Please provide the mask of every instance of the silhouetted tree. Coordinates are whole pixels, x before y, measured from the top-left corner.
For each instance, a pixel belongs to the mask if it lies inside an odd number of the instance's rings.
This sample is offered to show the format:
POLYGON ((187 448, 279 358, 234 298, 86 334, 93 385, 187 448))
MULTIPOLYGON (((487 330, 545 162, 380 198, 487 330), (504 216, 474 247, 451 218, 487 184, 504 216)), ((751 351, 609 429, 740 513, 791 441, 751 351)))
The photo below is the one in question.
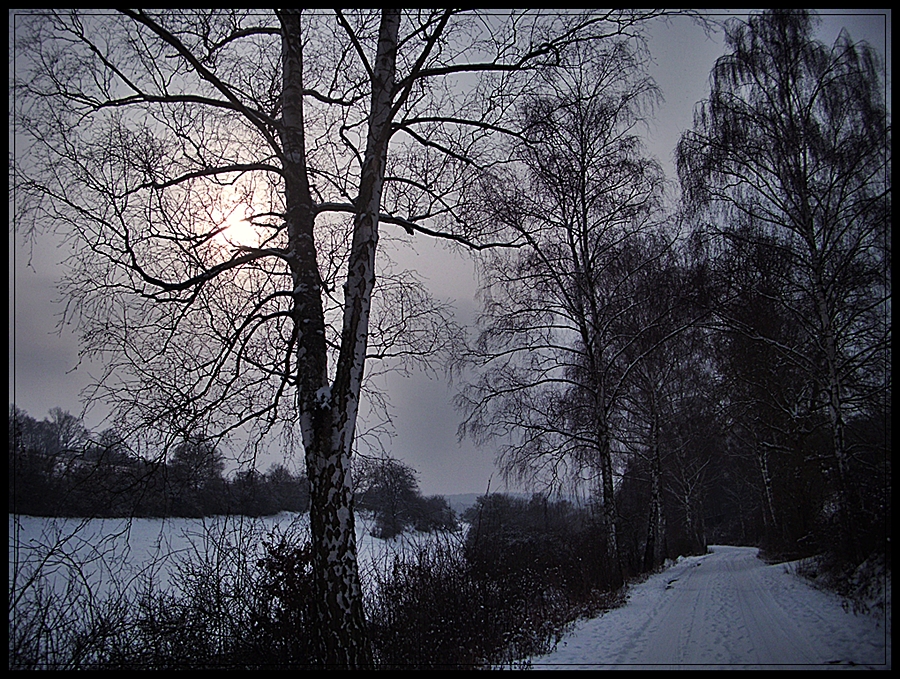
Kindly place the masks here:
POLYGON ((616 43, 603 50, 588 45, 572 55, 577 68, 560 73, 551 72, 537 84, 522 111, 526 133, 512 151, 517 164, 490 189, 495 219, 519 233, 527 246, 520 251, 492 253, 481 270, 484 307, 479 338, 467 357, 479 376, 458 398, 466 418, 461 430, 479 439, 504 438, 500 463, 506 474, 533 483, 559 484, 589 478, 601 502, 607 533, 604 543, 610 568, 620 571, 615 497, 617 405, 630 366, 623 360, 626 347, 636 339, 625 332, 623 321, 641 306, 632 293, 631 278, 659 255, 640 246, 640 235, 659 229, 662 218, 662 171, 656 162, 646 157, 633 129, 657 95, 656 87, 645 75, 640 57, 625 43, 616 43))
POLYGON ((54 456, 48 455, 42 446, 42 438, 39 432, 38 422, 16 406, 10 404, 9 415, 9 453, 8 460, 9 512, 14 513, 42 515, 54 511, 53 500, 58 497, 55 486, 57 460, 54 456))
POLYGON ((222 473, 224 469, 224 462, 221 455, 212 443, 196 437, 190 437, 175 447, 166 470, 166 478, 172 513, 177 516, 203 516, 221 512, 224 508, 223 500, 224 488, 222 473))
MULTIPOLYGON (((709 390, 708 335, 699 324, 709 315, 701 301, 702 285, 689 241, 679 243, 675 233, 635 240, 643 250, 646 263, 631 273, 630 284, 623 287, 634 304, 621 322, 622 334, 630 339, 621 350, 624 363, 630 367, 619 405, 622 421, 620 439, 631 457, 628 473, 639 477, 645 487, 644 504, 648 510, 635 508, 646 520, 639 570, 648 571, 660 567, 668 556, 705 552, 705 542, 674 548, 671 554, 667 546, 667 533, 676 528, 675 523, 693 522, 697 507, 692 506, 691 511, 666 512, 673 490, 672 481, 713 432, 708 430, 687 442, 682 425, 699 403, 715 397, 709 390)), ((694 505, 701 499, 695 494, 694 505)))
POLYGON ((304 475, 293 475, 284 465, 272 465, 265 475, 269 492, 278 511, 304 512, 309 510, 309 496, 308 481, 304 475))
POLYGON ((363 461, 359 468, 357 503, 360 508, 373 511, 375 516, 375 536, 383 538, 390 538, 399 534, 408 526, 413 524, 419 498, 418 483, 415 470, 401 461, 391 458, 374 458, 363 461))
MULTIPOLYGON (((733 302, 721 306, 722 319, 729 329, 743 333, 767 353, 763 370, 782 373, 781 385, 796 395, 778 403, 790 420, 801 396, 807 410, 823 415, 830 435, 825 452, 830 459, 842 553, 854 560, 861 555, 854 523, 859 511, 859 493, 851 480, 853 461, 845 430, 852 413, 889 398, 890 327, 890 128, 876 55, 868 45, 853 42, 845 30, 830 48, 812 38, 816 18, 807 10, 768 10, 728 24, 725 37, 729 53, 718 60, 712 72, 710 97, 697 108, 693 129, 684 134, 677 150, 678 172, 689 205, 708 218, 720 253, 743 248, 749 255, 762 255, 773 270, 754 269, 761 283, 772 283, 767 290, 744 286, 734 291, 733 302), (739 317, 749 299, 759 305, 753 318, 739 317), (769 319, 778 319, 775 330, 792 329, 789 337, 769 331, 769 319), (794 374, 793 383, 787 384, 786 370, 794 374)), ((764 261, 747 258, 742 266, 759 267, 764 261)), ((770 520, 779 520, 769 507, 770 520)))
POLYGON ((460 527, 456 514, 444 496, 436 495, 418 498, 413 511, 414 529, 425 532, 442 531, 455 531, 460 527))

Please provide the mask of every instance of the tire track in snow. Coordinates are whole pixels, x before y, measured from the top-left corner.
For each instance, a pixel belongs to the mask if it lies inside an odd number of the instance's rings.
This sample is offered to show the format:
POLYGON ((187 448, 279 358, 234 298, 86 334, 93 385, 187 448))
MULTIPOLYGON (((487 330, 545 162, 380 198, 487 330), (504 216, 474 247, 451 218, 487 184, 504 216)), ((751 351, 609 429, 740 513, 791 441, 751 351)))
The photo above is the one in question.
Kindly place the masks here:
POLYGON ((786 614, 780 606, 771 590, 766 588, 757 566, 759 562, 754 555, 748 554, 724 562, 733 580, 740 607, 740 615, 746 627, 751 645, 744 657, 744 662, 749 661, 758 664, 814 664, 826 662, 810 645, 802 631, 786 614))
POLYGON ((626 605, 595 619, 580 622, 553 654, 533 659, 534 669, 614 667, 683 668, 687 666, 750 667, 830 667, 835 663, 890 667, 890 641, 872 618, 849 614, 835 595, 814 589, 780 565, 768 565, 756 558, 756 548, 715 546, 707 556, 690 557, 632 587, 626 605))

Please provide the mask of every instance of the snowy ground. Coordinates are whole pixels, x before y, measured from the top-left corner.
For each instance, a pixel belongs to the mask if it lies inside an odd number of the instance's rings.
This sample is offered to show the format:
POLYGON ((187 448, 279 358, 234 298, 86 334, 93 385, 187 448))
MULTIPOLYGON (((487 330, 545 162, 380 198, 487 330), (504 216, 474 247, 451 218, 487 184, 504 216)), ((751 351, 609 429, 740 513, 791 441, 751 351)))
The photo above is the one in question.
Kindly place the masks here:
POLYGON ((768 565, 756 557, 756 548, 713 546, 710 554, 682 559, 670 568, 631 588, 627 604, 595 619, 580 622, 551 655, 533 658, 534 669, 596 669, 600 668, 645 669, 808 669, 862 667, 880 669, 891 668, 890 603, 886 620, 846 611, 837 595, 812 588, 784 564, 768 565))
MULTIPOLYGON (((886 596, 887 619, 848 612, 836 595, 812 588, 785 564, 767 565, 756 557, 756 548, 713 546, 710 554, 682 559, 667 570, 631 587, 627 604, 598 618, 577 623, 552 654, 531 659, 535 669, 658 668, 865 668, 891 669, 890 590, 886 596)), ((76 578, 98 595, 138 584, 151 571, 156 585, 164 587, 174 567, 173 556, 203 552, 211 543, 241 545, 239 535, 266 533, 306 518, 284 514, 254 521, 237 517, 206 520, 176 519, 94 520, 9 517, 10 589, 21 587, 31 565, 40 567, 62 590, 76 578)), ((409 541, 429 538, 416 534, 389 541, 372 539, 365 519, 358 526, 361 566, 388 563, 393 553, 409 546, 409 541)))
MULTIPOLYGON (((221 559, 234 562, 227 554, 229 550, 241 550, 274 532, 305 534, 309 515, 285 512, 275 516, 256 518, 240 517, 213 517, 205 519, 171 518, 99 519, 51 518, 9 515, 9 590, 27 588, 34 569, 39 569, 60 594, 74 582, 100 597, 116 592, 141 589, 150 577, 157 589, 166 589, 182 558, 215 563, 221 559)), ((391 563, 394 554, 408 550, 420 542, 431 540, 433 536, 412 531, 391 540, 381 540, 372 536, 373 518, 360 512, 357 516, 357 543, 361 569, 368 569, 391 563)))

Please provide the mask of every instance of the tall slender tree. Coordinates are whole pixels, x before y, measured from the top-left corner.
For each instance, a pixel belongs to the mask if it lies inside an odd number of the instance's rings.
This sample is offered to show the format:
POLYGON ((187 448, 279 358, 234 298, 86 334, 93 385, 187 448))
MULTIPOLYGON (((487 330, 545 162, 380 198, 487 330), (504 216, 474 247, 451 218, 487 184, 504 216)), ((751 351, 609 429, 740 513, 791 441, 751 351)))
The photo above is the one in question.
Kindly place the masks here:
MULTIPOLYGON (((642 568, 647 571, 660 567, 669 553, 666 544, 667 524, 673 525, 678 519, 666 516, 666 494, 672 494, 672 482, 682 469, 691 464, 691 450, 697 447, 697 440, 684 440, 685 425, 700 402, 709 398, 704 381, 708 360, 705 356, 705 333, 698 325, 708 314, 698 303, 698 278, 693 269, 692 253, 687 248, 675 246, 675 233, 644 237, 641 249, 653 258, 635 274, 627 293, 637 304, 622 322, 623 331, 633 339, 623 350, 623 359, 631 368, 619 406, 622 412, 623 428, 620 437, 630 457, 629 469, 637 472, 649 488, 649 512, 642 568)), ((692 552, 705 550, 705 543, 687 547, 692 552)), ((690 513, 684 510, 681 517, 689 517, 690 513)))
MULTIPOLYGON (((890 127, 877 56, 870 46, 854 42, 844 31, 830 48, 813 38, 816 18, 807 10, 769 10, 729 24, 725 35, 729 53, 718 60, 712 72, 710 97, 697 108, 693 129, 683 135, 677 151, 678 170, 688 203, 707 214, 723 249, 734 249, 747 242, 765 245, 789 265, 772 270, 779 278, 772 294, 762 294, 774 315, 793 324, 797 341, 789 343, 767 331, 764 314, 748 323, 725 311, 741 305, 722 306, 724 323, 768 347, 782 361, 801 372, 814 388, 815 405, 827 418, 843 553, 852 558, 859 556, 852 522, 858 505, 850 478, 851 459, 846 438, 847 419, 872 402, 889 398, 890 220, 890 127)), ((756 295, 755 289, 737 292, 756 295)))
POLYGON ((459 398, 467 418, 461 430, 479 437, 506 436, 500 463, 508 474, 533 482, 553 484, 590 476, 602 509, 611 582, 622 583, 622 567, 617 536, 615 436, 616 407, 629 367, 624 360, 625 348, 635 339, 623 332, 624 320, 638 303, 629 295, 631 278, 655 256, 638 246, 640 234, 658 227, 661 217, 662 173, 657 163, 645 157, 634 127, 657 95, 654 84, 644 75, 638 54, 622 41, 603 50, 588 46, 573 55, 572 68, 548 74, 523 110, 527 133, 515 150, 517 176, 504 176, 489 198, 497 219, 519 234, 527 246, 515 254, 496 252, 482 270, 484 302, 483 330, 470 356, 480 376, 459 398))

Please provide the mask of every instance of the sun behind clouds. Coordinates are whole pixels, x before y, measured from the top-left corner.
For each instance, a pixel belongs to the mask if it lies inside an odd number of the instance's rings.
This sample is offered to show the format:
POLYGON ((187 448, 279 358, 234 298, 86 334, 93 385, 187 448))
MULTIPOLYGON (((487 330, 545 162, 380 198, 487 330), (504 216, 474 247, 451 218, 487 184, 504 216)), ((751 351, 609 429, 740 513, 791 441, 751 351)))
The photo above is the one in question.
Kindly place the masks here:
POLYGON ((231 246, 254 246, 259 244, 260 234, 251 221, 253 211, 247 204, 238 204, 226 212, 216 209, 213 216, 216 227, 223 229, 217 234, 216 239, 231 246))

